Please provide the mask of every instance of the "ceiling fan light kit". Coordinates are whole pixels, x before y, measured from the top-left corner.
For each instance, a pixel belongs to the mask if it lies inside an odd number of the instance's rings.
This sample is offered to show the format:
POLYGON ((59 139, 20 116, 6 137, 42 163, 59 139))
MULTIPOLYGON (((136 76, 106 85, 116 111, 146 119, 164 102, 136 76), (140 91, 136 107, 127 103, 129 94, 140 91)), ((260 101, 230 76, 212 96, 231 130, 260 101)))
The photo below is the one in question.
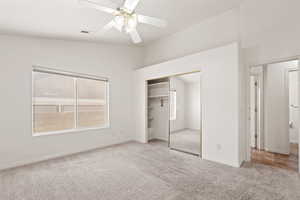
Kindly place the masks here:
POLYGON ((138 22, 137 14, 133 13, 135 12, 129 13, 122 9, 118 9, 119 13, 116 14, 114 18, 114 22, 120 27, 120 31, 122 32, 129 33, 133 31, 136 29, 138 22))
POLYGON ((101 32, 105 32, 112 28, 114 28, 121 32, 126 33, 124 34, 129 34, 131 38, 134 43, 138 43, 142 42, 142 40, 139 34, 136 29, 139 23, 142 23, 152 25, 158 27, 164 27, 168 24, 165 21, 152 17, 141 15, 135 13, 135 10, 140 0, 125 0, 124 4, 123 6, 116 9, 108 8, 100 5, 92 1, 88 0, 79 0, 79 3, 84 6, 102 11, 113 15, 114 17, 112 21, 105 25, 101 31, 101 32))

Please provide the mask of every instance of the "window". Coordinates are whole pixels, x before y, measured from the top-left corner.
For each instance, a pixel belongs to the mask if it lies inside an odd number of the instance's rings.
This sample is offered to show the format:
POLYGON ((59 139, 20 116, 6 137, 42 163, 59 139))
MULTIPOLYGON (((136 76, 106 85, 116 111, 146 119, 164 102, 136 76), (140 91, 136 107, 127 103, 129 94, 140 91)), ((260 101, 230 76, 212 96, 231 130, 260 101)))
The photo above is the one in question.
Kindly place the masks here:
POLYGON ((33 87, 32 104, 33 118, 32 127, 34 135, 39 135, 90 128, 104 128, 109 126, 108 103, 108 80, 96 77, 81 75, 65 72, 61 72, 52 70, 48 70, 40 68, 34 68, 33 73, 33 87))
POLYGON ((177 109, 176 96, 176 90, 171 90, 170 93, 170 120, 176 120, 177 109))

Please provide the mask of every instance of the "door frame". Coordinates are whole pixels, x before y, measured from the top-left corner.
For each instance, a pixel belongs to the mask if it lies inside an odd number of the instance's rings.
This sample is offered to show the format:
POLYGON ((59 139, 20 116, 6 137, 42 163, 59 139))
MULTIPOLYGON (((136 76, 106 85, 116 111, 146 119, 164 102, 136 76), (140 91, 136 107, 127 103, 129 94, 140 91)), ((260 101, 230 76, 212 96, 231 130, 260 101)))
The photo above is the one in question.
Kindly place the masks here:
POLYGON ((251 76, 256 76, 257 78, 258 86, 258 90, 259 102, 257 102, 259 105, 257 116, 258 116, 256 121, 257 127, 256 126, 259 137, 258 148, 260 150, 264 149, 265 136, 264 131, 265 133, 264 126, 264 98, 265 94, 264 90, 265 72, 265 65, 257 65, 259 66, 254 66, 249 68, 248 81, 248 89, 249 87, 247 102, 248 100, 248 116, 247 121, 248 125, 247 132, 247 161, 251 161, 251 133, 250 129, 251 117, 251 113, 250 100, 251 96, 250 91, 250 80, 251 76), (259 68, 257 67, 261 68, 259 71, 255 72, 251 71, 252 69, 259 68))
MULTIPOLYGON (((255 144, 255 149, 262 149, 261 144, 262 143, 261 138, 261 130, 258 129, 262 126, 260 126, 260 121, 259 114, 261 114, 261 109, 259 99, 260 101, 261 96, 259 88, 261 85, 259 78, 260 75, 256 74, 251 74, 250 77, 250 84, 254 84, 254 94, 253 92, 254 98, 254 120, 255 144), (251 81, 251 79, 253 76, 254 82, 251 81)), ((249 106, 250 112, 250 125, 252 122, 252 113, 251 100, 250 102, 250 108, 249 106)), ((251 135, 250 138, 252 144, 252 133, 249 134, 251 135)), ((251 89, 250 92, 250 99, 252 99, 251 93, 251 89)), ((250 127, 250 132, 251 130, 251 125, 250 127)), ((252 145, 251 143, 251 147, 252 149, 252 145)))

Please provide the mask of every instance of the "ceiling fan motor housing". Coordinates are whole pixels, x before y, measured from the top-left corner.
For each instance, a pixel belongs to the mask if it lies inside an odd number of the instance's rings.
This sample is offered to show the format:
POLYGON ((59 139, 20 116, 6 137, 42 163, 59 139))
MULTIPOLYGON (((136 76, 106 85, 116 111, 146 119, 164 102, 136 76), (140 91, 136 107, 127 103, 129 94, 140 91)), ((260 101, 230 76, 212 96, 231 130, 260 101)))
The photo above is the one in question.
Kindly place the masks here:
POLYGON ((117 11, 118 11, 115 15, 115 16, 114 20, 116 24, 120 27, 121 27, 120 30, 122 32, 129 33, 134 30, 137 26, 138 22, 137 15, 134 11, 129 11, 125 8, 118 8, 117 11))

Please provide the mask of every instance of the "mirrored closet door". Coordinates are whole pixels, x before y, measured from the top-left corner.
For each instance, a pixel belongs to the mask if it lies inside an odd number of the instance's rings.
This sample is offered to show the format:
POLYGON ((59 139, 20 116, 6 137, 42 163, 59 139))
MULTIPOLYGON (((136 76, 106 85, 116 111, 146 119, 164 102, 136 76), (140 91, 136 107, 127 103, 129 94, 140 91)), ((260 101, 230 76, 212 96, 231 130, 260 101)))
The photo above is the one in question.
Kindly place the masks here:
POLYGON ((169 96, 169 116, 170 124, 169 141, 169 145, 171 149, 180 151, 196 155, 201 156, 201 119, 200 78, 200 72, 195 72, 197 73, 192 73, 175 76, 169 78, 170 87, 169 96))

